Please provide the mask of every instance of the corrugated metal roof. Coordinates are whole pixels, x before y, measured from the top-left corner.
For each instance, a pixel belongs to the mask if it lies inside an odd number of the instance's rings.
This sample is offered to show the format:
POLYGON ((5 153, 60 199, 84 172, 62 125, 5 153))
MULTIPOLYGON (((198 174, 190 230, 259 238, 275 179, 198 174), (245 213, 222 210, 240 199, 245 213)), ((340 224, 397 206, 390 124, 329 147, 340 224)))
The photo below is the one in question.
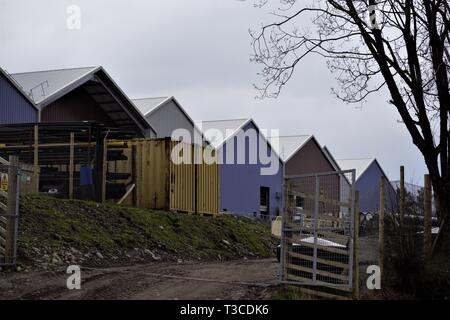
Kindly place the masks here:
POLYGON ((282 136, 278 137, 278 145, 275 137, 270 137, 269 140, 271 144, 274 149, 279 155, 284 162, 288 161, 292 156, 306 144, 309 140, 314 137, 311 135, 298 135, 294 136, 282 136))
POLYGON ((147 135, 148 128, 154 133, 155 132, 148 121, 123 91, 102 67, 87 67, 64 69, 38 71, 12 74, 12 77, 27 91, 32 92, 33 101, 38 104, 41 109, 55 101, 78 87, 84 86, 85 89, 118 126, 123 127, 137 126, 143 135, 147 135), (124 111, 121 114, 111 115, 118 111, 124 111))
POLYGON ((65 69, 38 71, 34 72, 18 73, 10 75, 24 88, 22 89, 31 94, 32 98, 36 104, 39 104, 68 86, 99 68, 100 67, 84 67, 82 68, 65 69))
POLYGON ((366 159, 337 159, 336 161, 341 169, 344 170, 350 170, 355 169, 356 171, 356 175, 355 179, 358 180, 360 177, 375 160, 377 159, 373 158, 368 158, 366 159))
POLYGON ((166 101, 170 100, 172 98, 170 97, 153 97, 149 98, 133 99, 132 100, 136 107, 140 110, 142 114, 146 115, 150 113, 156 108, 158 107, 166 101))
MULTIPOLYGON (((418 195, 420 191, 421 191, 425 188, 422 186, 411 183, 405 182, 404 185, 407 192, 413 195, 418 195)), ((400 184, 402 183, 398 180, 394 181, 392 181, 390 182, 392 186, 396 189, 400 189, 400 184)))
POLYGON ((224 120, 204 121, 196 122, 196 124, 201 130, 206 138, 214 148, 218 148, 236 133, 236 131, 240 129, 252 120, 250 119, 232 119, 230 120, 224 120))

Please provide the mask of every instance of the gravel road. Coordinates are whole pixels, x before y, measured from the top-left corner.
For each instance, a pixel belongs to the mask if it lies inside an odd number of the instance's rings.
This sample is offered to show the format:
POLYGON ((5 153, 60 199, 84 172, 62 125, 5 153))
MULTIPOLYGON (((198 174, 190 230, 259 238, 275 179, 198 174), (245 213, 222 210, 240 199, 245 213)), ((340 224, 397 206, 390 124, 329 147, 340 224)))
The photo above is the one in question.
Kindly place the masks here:
POLYGON ((0 274, 0 300, 5 299, 143 299, 237 299, 270 299, 270 287, 277 284, 278 262, 274 259, 260 259, 256 260, 242 260, 227 262, 193 263, 154 263, 124 267, 116 267, 100 269, 81 269, 82 286, 81 290, 67 290, 66 281, 69 275, 63 270, 56 272, 38 272, 7 274, 0 274))

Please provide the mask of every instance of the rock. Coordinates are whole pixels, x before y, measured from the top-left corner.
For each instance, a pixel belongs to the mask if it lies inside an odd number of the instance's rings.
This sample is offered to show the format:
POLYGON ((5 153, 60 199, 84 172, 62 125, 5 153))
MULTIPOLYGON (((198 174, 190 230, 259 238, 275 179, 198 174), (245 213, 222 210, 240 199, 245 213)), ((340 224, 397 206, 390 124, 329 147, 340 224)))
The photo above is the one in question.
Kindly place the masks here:
POLYGON ((163 226, 159 226, 160 229, 163 230, 164 230, 164 227, 163 226))
POLYGON ((104 259, 103 255, 99 252, 97 250, 96 255, 99 259, 104 259))
POLYGON ((75 254, 80 254, 80 251, 72 247, 71 246, 70 251, 75 254))
POLYGON ((154 253, 148 249, 145 249, 143 252, 148 255, 151 255, 152 259, 156 261, 162 260, 160 259, 162 258, 158 256, 154 253))
POLYGON ((179 264, 183 263, 183 260, 182 259, 178 259, 177 262, 177 263, 181 263, 179 264))
POLYGON ((50 258, 51 264, 58 264, 62 262, 62 260, 58 255, 57 253, 53 253, 52 256, 51 260, 50 258))
POLYGON ((162 260, 160 259, 162 258, 156 255, 152 252, 151 253, 152 259, 156 261, 162 260))

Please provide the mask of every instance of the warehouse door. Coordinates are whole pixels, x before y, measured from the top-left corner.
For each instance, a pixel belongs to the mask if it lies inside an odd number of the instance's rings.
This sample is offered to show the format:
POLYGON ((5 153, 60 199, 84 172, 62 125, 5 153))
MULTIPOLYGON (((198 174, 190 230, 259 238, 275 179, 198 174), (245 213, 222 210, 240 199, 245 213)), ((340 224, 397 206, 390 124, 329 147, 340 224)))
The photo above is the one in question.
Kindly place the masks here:
POLYGON ((307 286, 319 286, 352 289, 353 264, 354 216, 354 180, 355 172, 351 171, 346 171, 287 177, 285 181, 285 199, 282 229, 281 261, 282 267, 282 282, 307 286))
POLYGON ((11 156, 10 162, 6 161, 2 158, 0 158, 0 266, 11 266, 16 264, 18 223, 19 205, 19 172, 17 164, 17 158, 11 156))
POLYGON ((268 187, 261 186, 260 189, 260 214, 261 218, 265 219, 269 219, 270 215, 270 188, 268 187))

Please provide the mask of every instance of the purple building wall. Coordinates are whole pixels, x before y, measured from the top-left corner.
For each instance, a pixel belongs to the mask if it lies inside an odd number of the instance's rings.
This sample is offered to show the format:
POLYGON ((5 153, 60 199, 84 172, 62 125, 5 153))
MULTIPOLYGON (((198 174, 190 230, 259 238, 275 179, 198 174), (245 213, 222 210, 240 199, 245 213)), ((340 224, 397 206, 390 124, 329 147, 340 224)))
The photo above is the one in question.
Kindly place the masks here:
MULTIPOLYGON (((260 187, 266 187, 270 188, 270 197, 269 199, 270 209, 269 213, 271 217, 281 214, 282 200, 283 165, 278 156, 274 155, 278 164, 278 172, 274 175, 261 175, 260 169, 269 166, 261 164, 259 157, 257 164, 249 164, 249 140, 246 141, 246 164, 237 164, 237 137, 233 137, 234 141, 234 156, 235 164, 225 164, 227 148, 233 146, 228 142, 219 150, 219 154, 224 164, 220 164, 220 211, 224 211, 235 214, 259 216, 260 210, 260 187)), ((257 130, 251 121, 243 130, 245 131, 251 128, 257 130)), ((260 139, 265 139, 260 135, 258 135, 258 152, 260 139)), ((268 148, 268 156, 274 151, 270 148, 268 148)))
POLYGON ((359 178, 355 183, 355 190, 359 192, 359 208, 361 212, 375 212, 379 211, 380 191, 380 183, 381 177, 386 177, 385 191, 386 206, 388 210, 389 209, 395 210, 395 199, 396 193, 390 183, 388 178, 384 174, 379 166, 375 160, 359 178))
POLYGON ((0 124, 30 123, 38 122, 38 111, 33 105, 6 77, 1 71, 0 73, 0 124))

